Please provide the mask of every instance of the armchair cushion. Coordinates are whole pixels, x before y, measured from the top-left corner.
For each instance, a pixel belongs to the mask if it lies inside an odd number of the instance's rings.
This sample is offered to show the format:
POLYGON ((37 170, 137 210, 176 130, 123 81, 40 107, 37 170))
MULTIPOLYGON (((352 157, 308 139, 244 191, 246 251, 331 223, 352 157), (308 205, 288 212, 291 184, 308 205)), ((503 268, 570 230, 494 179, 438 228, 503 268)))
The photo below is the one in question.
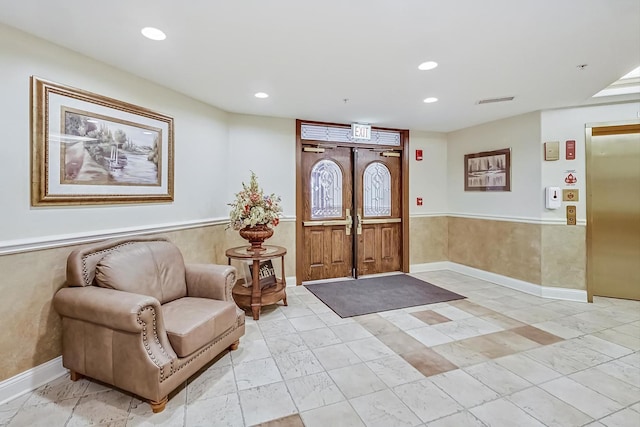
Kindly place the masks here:
POLYGON ((190 297, 184 297, 162 305, 162 314, 170 344, 179 357, 186 357, 215 339, 234 326, 237 320, 236 305, 232 302, 190 297))
POLYGON ((181 254, 178 248, 169 242, 163 241, 151 241, 149 242, 139 242, 134 245, 124 245, 113 249, 97 263, 95 273, 95 281, 98 286, 132 293, 151 296, 155 298, 162 304, 186 296, 187 292, 185 277, 185 265, 181 254))

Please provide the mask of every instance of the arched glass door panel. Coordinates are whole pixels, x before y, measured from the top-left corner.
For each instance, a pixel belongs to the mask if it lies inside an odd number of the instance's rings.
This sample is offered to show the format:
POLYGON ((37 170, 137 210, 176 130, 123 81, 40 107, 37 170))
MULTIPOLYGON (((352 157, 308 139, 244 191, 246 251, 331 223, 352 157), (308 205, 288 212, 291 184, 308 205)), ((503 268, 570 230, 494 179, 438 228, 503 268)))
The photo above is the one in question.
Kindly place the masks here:
POLYGON ((391 174, 387 166, 379 162, 373 162, 366 167, 363 174, 363 208, 365 217, 378 216, 391 216, 391 174))
POLYGON ((343 214, 343 202, 342 198, 343 192, 342 185, 342 170, 334 161, 325 159, 318 162, 313 166, 310 176, 311 204, 311 219, 341 218, 343 214))

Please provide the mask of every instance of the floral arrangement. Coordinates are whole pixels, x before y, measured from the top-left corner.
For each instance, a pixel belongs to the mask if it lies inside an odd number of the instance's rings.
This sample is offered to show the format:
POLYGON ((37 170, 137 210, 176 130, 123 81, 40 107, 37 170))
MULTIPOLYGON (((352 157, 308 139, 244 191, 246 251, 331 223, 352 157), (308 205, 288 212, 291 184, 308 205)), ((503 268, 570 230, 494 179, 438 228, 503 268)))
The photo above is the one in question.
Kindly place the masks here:
POLYGON ((227 204, 232 207, 230 214, 230 226, 235 230, 239 230, 247 226, 266 225, 270 225, 274 227, 279 224, 279 218, 282 214, 282 209, 280 205, 281 198, 273 194, 267 196, 259 186, 256 174, 252 170, 249 185, 242 183, 243 190, 235 194, 235 202, 227 204))

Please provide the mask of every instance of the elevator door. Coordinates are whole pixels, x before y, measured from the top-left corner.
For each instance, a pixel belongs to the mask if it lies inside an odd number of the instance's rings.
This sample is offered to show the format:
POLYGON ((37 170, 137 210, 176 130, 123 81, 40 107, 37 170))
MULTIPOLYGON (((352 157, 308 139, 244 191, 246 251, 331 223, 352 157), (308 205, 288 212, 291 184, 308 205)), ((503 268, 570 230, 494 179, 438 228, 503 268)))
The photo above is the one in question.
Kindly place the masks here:
POLYGON ((587 275, 589 300, 594 296, 601 296, 640 300, 640 124, 620 126, 597 127, 591 128, 591 139, 587 133, 587 194, 587 275))

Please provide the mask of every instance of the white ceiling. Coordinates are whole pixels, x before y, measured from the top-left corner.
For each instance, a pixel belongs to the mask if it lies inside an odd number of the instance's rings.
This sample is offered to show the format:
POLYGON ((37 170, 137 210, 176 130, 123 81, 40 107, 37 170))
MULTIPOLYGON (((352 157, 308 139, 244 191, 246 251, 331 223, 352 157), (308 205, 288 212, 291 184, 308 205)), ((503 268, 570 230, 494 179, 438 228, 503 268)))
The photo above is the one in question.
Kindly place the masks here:
MULTIPOLYGON (((343 123, 362 122, 384 127, 446 132, 525 112, 592 103, 591 96, 640 64, 640 0, 293 0, 104 0, 0 0, 0 21, 230 112, 343 123), (142 37, 139 30, 146 25, 161 28, 167 35, 166 41, 154 42, 142 37), (514 102, 478 105, 480 99, 515 96, 514 102), (433 71, 419 71, 416 66, 429 59, 440 63, 433 71), (252 95, 260 90, 270 94, 269 99, 258 100, 252 95), (432 95, 440 101, 429 105, 421 101, 432 95), (589 64, 580 71, 578 64, 589 64)), ((597 102, 611 102, 612 98, 600 98, 597 102)))

